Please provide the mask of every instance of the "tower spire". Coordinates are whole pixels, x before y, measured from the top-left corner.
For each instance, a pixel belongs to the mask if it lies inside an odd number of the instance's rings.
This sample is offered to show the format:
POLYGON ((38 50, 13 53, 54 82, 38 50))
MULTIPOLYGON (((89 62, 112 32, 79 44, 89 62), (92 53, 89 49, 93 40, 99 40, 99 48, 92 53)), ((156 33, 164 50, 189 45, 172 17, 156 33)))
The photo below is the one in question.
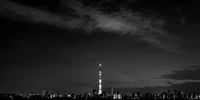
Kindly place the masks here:
POLYGON ((102 94, 102 80, 101 75, 102 77, 101 68, 101 64, 99 64, 99 89, 98 94, 102 94))

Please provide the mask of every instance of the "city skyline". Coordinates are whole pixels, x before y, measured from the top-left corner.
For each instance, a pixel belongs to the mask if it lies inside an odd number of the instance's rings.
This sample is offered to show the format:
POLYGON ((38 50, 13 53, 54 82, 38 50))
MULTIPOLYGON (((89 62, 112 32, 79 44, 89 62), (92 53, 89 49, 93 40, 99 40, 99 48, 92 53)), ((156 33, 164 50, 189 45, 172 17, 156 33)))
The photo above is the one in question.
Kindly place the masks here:
POLYGON ((33 0, 29 1, 25 0, 0 0, 0 7, 1 35, 1 54, 0 87, 0 93, 9 93, 15 91, 20 91, 23 93, 39 93, 43 90, 49 90, 61 93, 79 93, 92 92, 93 89, 99 89, 99 63, 103 66, 102 78, 103 78, 102 84, 103 88, 113 87, 115 91, 119 91, 122 93, 130 93, 135 92, 148 93, 146 92, 159 93, 168 90, 179 90, 187 93, 192 91, 200 93, 200 80, 199 76, 200 68, 200 42, 199 27, 200 23, 198 11, 200 10, 197 1, 178 0, 173 2, 166 0, 161 1, 155 0, 151 2, 147 0, 104 0, 100 1, 96 0, 49 0, 37 1, 33 0))

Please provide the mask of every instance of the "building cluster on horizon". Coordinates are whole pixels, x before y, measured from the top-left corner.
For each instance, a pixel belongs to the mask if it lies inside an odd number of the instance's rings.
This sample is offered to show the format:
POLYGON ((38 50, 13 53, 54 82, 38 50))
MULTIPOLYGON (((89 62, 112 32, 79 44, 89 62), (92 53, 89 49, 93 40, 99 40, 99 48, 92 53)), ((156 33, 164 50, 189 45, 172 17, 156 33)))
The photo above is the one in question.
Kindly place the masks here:
POLYGON ((200 99, 200 94, 194 93, 184 94, 183 92, 175 90, 173 91, 162 92, 161 94, 154 94, 150 93, 142 94, 139 92, 135 92, 129 95, 125 94, 120 94, 119 91, 115 92, 114 93, 114 89, 111 87, 107 89, 102 89, 102 75, 101 64, 99 64, 99 85, 98 90, 93 88, 92 93, 90 93, 78 94, 72 93, 74 94, 61 94, 57 92, 55 93, 50 92, 52 91, 46 90, 42 91, 42 93, 40 94, 27 94, 29 95, 22 94, 18 92, 11 94, 0 94, 0 99, 200 99))
POLYGON ((183 92, 175 90, 173 91, 162 92, 161 94, 154 94, 150 93, 142 94, 139 92, 135 92, 131 94, 127 95, 128 94, 122 94, 118 92, 113 93, 113 88, 109 88, 107 91, 105 90, 102 91, 102 94, 98 94, 96 89, 93 89, 92 93, 86 93, 88 92, 81 94, 74 94, 76 93, 68 94, 61 94, 57 92, 55 93, 51 93, 53 92, 45 90, 40 94, 27 94, 27 95, 19 93, 7 94, 0 94, 0 98, 1 100, 4 99, 200 99, 200 94, 194 93, 184 94, 183 92))

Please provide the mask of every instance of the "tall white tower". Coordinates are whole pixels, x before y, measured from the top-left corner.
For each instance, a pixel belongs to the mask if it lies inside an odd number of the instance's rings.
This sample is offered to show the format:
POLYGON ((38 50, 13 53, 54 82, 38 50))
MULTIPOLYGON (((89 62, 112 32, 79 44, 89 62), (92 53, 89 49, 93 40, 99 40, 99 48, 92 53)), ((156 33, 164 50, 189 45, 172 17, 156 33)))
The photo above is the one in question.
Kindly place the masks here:
POLYGON ((101 75, 102 77, 101 68, 101 64, 99 64, 99 89, 98 94, 102 94, 102 80, 101 75))

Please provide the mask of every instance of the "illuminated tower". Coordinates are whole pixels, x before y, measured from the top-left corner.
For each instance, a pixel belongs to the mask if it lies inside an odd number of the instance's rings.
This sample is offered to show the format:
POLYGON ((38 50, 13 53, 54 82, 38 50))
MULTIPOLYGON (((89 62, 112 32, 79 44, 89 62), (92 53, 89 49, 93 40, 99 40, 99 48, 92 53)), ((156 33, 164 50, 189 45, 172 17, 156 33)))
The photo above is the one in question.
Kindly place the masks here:
POLYGON ((99 64, 99 89, 98 94, 102 94, 102 80, 101 75, 102 77, 101 68, 101 64, 99 64))

